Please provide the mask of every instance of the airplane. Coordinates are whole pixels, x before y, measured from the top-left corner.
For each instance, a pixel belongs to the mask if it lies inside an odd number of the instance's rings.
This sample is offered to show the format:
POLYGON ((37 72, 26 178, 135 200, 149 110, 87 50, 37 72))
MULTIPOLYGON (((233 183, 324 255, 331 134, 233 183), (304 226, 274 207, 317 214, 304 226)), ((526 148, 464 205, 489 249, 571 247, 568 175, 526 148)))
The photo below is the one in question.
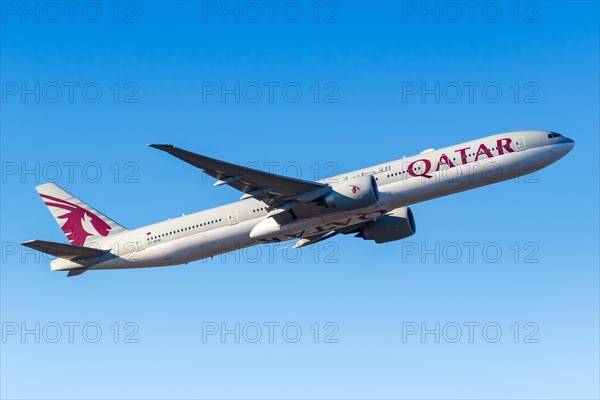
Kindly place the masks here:
POLYGON ((91 270, 108 270, 179 265, 260 244, 295 240, 294 249, 308 246, 341 234, 348 234, 380 244, 404 239, 416 234, 415 218, 409 206, 432 199, 531 174, 559 160, 573 149, 574 141, 560 134, 549 131, 532 130, 502 133, 439 149, 428 149, 416 155, 316 181, 297 179, 258 170, 204 156, 169 145, 153 144, 149 146, 167 153, 199 169, 216 179, 215 186, 229 185, 243 193, 240 201, 135 229, 127 229, 53 183, 48 183, 35 187, 71 244, 37 240, 26 241, 21 245, 56 256, 50 263, 52 271, 68 271, 68 276, 75 276, 91 270))

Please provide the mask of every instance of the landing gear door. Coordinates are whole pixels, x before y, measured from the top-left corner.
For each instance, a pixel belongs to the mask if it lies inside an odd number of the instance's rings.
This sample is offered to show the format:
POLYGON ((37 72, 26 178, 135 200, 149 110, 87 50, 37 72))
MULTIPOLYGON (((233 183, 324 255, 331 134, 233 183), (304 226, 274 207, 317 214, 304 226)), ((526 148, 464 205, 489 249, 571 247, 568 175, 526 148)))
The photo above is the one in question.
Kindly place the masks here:
POLYGON ((515 148, 517 152, 526 150, 526 146, 524 136, 520 136, 515 138, 515 148))
POLYGON ((235 209, 228 211, 228 221, 229 225, 234 225, 238 223, 238 219, 237 210, 235 209))

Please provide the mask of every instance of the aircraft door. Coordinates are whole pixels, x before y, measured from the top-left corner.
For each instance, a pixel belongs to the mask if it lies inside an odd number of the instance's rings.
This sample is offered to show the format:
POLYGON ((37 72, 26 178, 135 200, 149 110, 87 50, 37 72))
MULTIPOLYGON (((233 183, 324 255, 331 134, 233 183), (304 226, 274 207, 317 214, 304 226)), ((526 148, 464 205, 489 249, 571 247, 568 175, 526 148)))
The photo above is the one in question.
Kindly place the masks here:
POLYGON ((228 221, 229 225, 234 225, 238 223, 238 218, 237 209, 233 209, 228 211, 228 221))
POLYGON ((137 236, 134 240, 134 244, 137 251, 143 250, 145 247, 145 241, 144 237, 140 236, 137 236))
POLYGON ((526 150, 526 146, 524 136, 520 136, 515 138, 515 148, 517 152, 526 150))

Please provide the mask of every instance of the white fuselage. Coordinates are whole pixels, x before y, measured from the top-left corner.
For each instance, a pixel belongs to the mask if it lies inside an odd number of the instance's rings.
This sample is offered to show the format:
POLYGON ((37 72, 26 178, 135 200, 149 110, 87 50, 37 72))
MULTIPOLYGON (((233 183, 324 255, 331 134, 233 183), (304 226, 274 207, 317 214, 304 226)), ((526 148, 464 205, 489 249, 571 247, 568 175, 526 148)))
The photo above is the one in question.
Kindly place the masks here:
MULTIPOLYGON (((573 141, 563 137, 551 139, 548 131, 519 131, 495 135, 437 150, 429 150, 417 155, 332 177, 321 181, 330 185, 364 175, 374 175, 379 193, 379 200, 375 205, 357 210, 332 212, 317 216, 297 219, 292 223, 280 226, 274 223, 272 218, 267 218, 267 204, 251 198, 133 230, 128 230, 113 236, 109 236, 93 244, 112 251, 106 257, 89 265, 89 269, 113 269, 177 265, 263 243, 283 241, 314 235, 323 232, 372 220, 393 210, 431 199, 526 175, 547 166, 566 155, 573 148, 573 141)), ((52 263, 52 270, 63 270, 81 266, 70 261, 58 259, 52 263)))

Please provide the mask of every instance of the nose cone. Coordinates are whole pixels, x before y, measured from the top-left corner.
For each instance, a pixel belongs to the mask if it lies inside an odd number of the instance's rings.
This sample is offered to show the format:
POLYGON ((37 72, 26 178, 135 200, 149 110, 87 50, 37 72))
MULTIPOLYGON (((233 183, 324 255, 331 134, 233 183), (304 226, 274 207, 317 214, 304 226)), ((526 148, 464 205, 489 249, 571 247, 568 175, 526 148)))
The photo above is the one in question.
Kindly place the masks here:
POLYGON ((567 152, 569 152, 573 149, 575 144, 574 140, 565 137, 564 139, 564 143, 568 149, 567 152))
POLYGON ((574 148, 575 142, 571 139, 555 132, 548 132, 548 138, 549 150, 554 154, 560 158, 564 157, 567 154, 574 148))

